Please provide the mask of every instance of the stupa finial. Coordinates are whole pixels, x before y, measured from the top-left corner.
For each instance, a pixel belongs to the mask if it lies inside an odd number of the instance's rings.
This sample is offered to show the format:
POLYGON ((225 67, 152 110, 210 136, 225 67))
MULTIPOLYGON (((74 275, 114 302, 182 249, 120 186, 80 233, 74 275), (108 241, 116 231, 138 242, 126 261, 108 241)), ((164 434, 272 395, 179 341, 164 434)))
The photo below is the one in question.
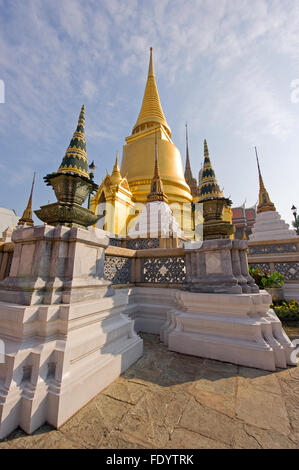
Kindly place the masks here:
POLYGON ((153 78, 154 76, 154 69, 152 53, 153 48, 151 46, 150 49, 150 57, 148 73, 148 77, 152 76, 153 78))
POLYGON ((118 184, 121 182, 122 178, 120 170, 118 163, 118 152, 116 152, 116 158, 115 162, 111 176, 111 180, 113 184, 118 184))
POLYGON ((160 174, 158 159, 158 150, 157 137, 157 133, 155 133, 155 161, 154 174, 151 185, 151 190, 147 197, 148 202, 158 201, 162 201, 167 202, 168 200, 167 196, 164 192, 163 184, 161 179, 160 174))
POLYGON ((259 203, 257 207, 257 213, 269 211, 276 211, 275 207, 269 196, 264 184, 260 168, 259 160, 256 146, 255 151, 257 163, 259 178, 259 203))
POLYGON ((34 222, 32 218, 32 200, 33 192, 35 181, 35 172, 34 172, 31 190, 28 202, 26 208, 23 213, 22 217, 19 219, 18 224, 19 225, 26 225, 33 226, 34 224, 34 222))
POLYGON ((158 124, 162 125, 167 134, 171 139, 171 131, 166 121, 162 108, 157 87, 154 73, 154 69, 152 48, 150 48, 150 56, 147 80, 144 94, 142 104, 138 118, 136 123, 133 129, 132 134, 139 132, 148 128, 148 126, 152 127, 154 125, 158 124))
POLYGON ((187 182, 189 184, 188 182, 191 182, 193 178, 192 172, 189 155, 188 136, 188 131, 187 122, 185 123, 186 135, 186 155, 185 174, 185 178, 187 182))

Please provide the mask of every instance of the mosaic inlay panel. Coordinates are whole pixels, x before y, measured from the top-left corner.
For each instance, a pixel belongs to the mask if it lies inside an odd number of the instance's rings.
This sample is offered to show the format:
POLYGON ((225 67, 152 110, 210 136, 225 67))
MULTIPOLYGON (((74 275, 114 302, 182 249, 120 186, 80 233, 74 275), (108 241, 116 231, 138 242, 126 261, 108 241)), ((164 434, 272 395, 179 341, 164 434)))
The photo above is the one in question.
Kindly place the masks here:
POLYGON ((183 283, 185 281, 186 273, 186 269, 184 259, 183 257, 170 257, 166 258, 149 258, 143 259, 142 266, 141 278, 142 282, 154 283, 177 284, 183 283))
POLYGON ((144 249, 159 248, 160 244, 160 242, 158 238, 143 238, 145 239, 139 238, 141 239, 135 239, 127 240, 126 243, 126 248, 131 249, 144 249))
POLYGON ((299 280, 299 262, 282 262, 278 263, 273 264, 276 272, 277 271, 285 275, 285 279, 288 280, 299 280))
POLYGON ((131 260, 130 258, 111 256, 107 255, 105 256, 104 271, 104 278, 110 281, 114 284, 123 284, 130 283, 131 279, 131 260))
POLYGON ((295 243, 290 243, 286 244, 280 244, 266 245, 262 245, 250 246, 249 249, 249 255, 268 254, 286 253, 297 252, 298 250, 298 245, 295 243))
POLYGON ((114 246, 120 247, 121 245, 121 240, 119 239, 114 238, 110 238, 109 243, 109 245, 114 246))

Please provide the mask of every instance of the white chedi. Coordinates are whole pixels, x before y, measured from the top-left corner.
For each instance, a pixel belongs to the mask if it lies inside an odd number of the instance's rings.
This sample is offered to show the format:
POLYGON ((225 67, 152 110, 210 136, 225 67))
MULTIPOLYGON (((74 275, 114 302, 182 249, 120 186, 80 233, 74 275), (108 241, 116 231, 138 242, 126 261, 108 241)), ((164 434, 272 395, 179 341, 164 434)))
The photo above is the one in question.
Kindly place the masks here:
POLYGON ((180 228, 178 223, 172 214, 172 212, 168 204, 163 201, 153 201, 146 204, 134 224, 133 228, 129 230, 128 234, 130 238, 158 238, 156 237, 166 238, 170 237, 179 238, 183 236, 183 232, 180 228))
POLYGON ((282 220, 280 214, 276 211, 265 211, 257 214, 255 223, 252 229, 252 233, 249 237, 250 242, 251 241, 283 240, 284 239, 297 237, 296 232, 289 228, 289 224, 282 220))

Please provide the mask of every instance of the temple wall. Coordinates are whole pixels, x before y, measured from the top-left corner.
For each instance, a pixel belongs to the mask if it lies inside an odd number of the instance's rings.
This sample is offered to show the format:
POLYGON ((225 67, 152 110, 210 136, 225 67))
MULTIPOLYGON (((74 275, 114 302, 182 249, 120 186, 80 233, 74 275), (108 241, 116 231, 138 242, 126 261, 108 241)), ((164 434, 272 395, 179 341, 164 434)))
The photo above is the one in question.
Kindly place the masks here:
POLYGON ((248 241, 248 260, 250 265, 255 268, 259 266, 263 269, 271 272, 278 271, 285 275, 285 283, 283 287, 285 298, 299 300, 299 237, 291 239, 263 241, 248 241))

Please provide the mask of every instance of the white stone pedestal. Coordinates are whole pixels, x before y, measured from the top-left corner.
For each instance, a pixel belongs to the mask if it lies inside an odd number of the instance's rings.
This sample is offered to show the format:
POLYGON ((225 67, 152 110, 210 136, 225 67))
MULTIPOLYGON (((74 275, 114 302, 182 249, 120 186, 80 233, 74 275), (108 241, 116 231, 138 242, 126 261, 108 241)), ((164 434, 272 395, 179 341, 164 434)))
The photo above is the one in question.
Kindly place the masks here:
POLYGON ((134 322, 123 312, 128 302, 128 290, 114 291, 103 278, 104 251, 108 244, 108 238, 104 232, 98 229, 85 230, 73 228, 45 226, 19 229, 13 235, 15 249, 10 276, 0 283, 0 338, 5 344, 5 363, 0 364, 0 438, 5 437, 18 426, 29 434, 46 422, 56 427, 60 426, 99 392, 108 385, 141 356, 143 343, 134 330, 134 322))
POLYGON ((204 294, 179 291, 176 297, 177 307, 169 312, 167 323, 161 328, 161 338, 168 346, 170 350, 193 355, 271 371, 297 364, 292 362, 290 357, 294 347, 282 328, 281 322, 270 308, 271 296, 263 291, 257 294, 204 294))

